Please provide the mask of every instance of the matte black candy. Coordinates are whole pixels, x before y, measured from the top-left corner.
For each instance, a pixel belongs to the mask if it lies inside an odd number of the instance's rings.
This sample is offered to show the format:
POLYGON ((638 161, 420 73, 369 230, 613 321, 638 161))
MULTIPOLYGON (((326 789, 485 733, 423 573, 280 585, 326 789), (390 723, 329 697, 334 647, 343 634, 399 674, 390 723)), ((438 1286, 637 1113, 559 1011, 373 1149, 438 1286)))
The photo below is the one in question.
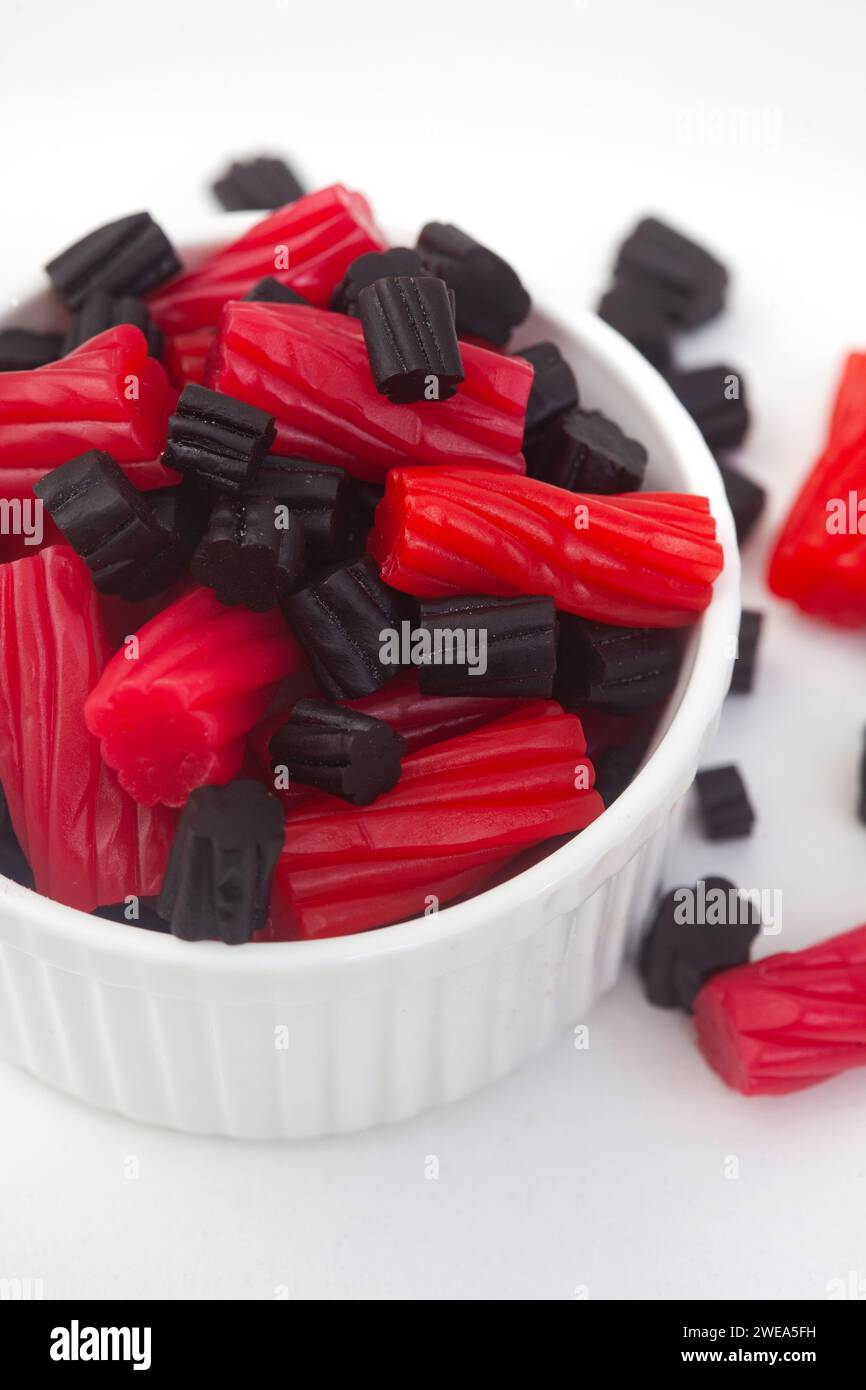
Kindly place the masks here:
POLYGON ((728 500, 734 520, 738 542, 742 545, 745 541, 762 513, 766 502, 766 493, 763 488, 732 465, 717 460, 728 500))
POLYGON ((175 413, 169 420, 168 441, 163 456, 165 465, 181 472, 194 475, 202 482, 221 492, 237 495, 252 482, 275 437, 274 419, 264 411, 195 383, 185 386, 178 400, 175 413))
POLYGON ((38 332, 22 328, 10 328, 0 332, 0 372, 32 370, 56 360, 63 354, 63 335, 59 333, 45 332, 38 332))
POLYGON ((248 292, 244 297, 245 301, 256 302, 284 303, 304 306, 310 304, 307 299, 289 286, 284 285, 273 276, 267 276, 258 281, 248 292))
POLYGON ((292 457, 270 454, 263 460, 252 483, 243 493, 246 498, 266 497, 287 508, 296 515, 303 529, 307 553, 320 560, 334 560, 342 556, 346 543, 349 500, 349 478, 343 468, 292 457))
POLYGON ((63 355, 68 354, 85 342, 97 335, 120 324, 131 324, 140 329, 147 341, 149 355, 158 358, 161 354, 163 342, 161 330, 151 321, 147 306, 140 300, 131 296, 114 297, 104 290, 97 290, 89 295, 73 318, 63 343, 63 355))
POLYGON ((652 734, 652 730, 640 730, 623 744, 608 748, 595 764, 595 790, 599 792, 605 806, 609 807, 626 789, 633 780, 646 754, 652 734))
POLYGON ((290 781, 316 787, 359 806, 368 804, 393 787, 399 779, 405 743, 385 722, 362 713, 317 700, 307 699, 296 703, 286 721, 270 740, 269 749, 273 766, 288 768, 290 781))
POLYGON ((302 186, 294 173, 284 160, 278 157, 265 156, 246 161, 232 163, 226 174, 212 184, 213 192, 225 211, 255 210, 272 210, 299 199, 305 193, 302 186))
POLYGON ((117 296, 131 295, 141 297, 180 271, 180 263, 164 232, 146 211, 127 216, 93 231, 49 262, 45 268, 56 291, 71 311, 77 310, 93 292, 100 289, 117 296))
POLYGON ((715 365, 685 372, 677 371, 669 374, 668 379, 675 393, 697 424, 708 445, 715 449, 735 448, 742 442, 749 428, 750 419, 742 374, 728 365, 715 365))
POLYGON ((600 412, 585 412, 575 407, 561 419, 558 435, 545 458, 539 461, 533 458, 533 466, 540 470, 534 474, 547 482, 572 491, 599 494, 612 494, 640 489, 647 463, 647 451, 639 442, 626 436, 618 425, 600 412))
POLYGON ((458 384, 464 379, 463 365, 447 286, 443 280, 430 276, 396 276, 379 280, 361 290, 358 297, 358 309, 373 377, 378 392, 397 404, 427 401, 442 402, 454 395, 458 384))
POLYGON ((661 371, 667 372, 671 365, 671 325, 654 301, 631 285, 617 284, 602 297, 598 309, 599 316, 624 337, 649 361, 661 371))
POLYGON ((634 286, 653 300, 671 323, 679 327, 692 328, 710 319, 723 307, 728 278, 726 268, 702 247, 662 221, 651 217, 642 220, 621 246, 615 268, 616 277, 624 286, 634 286))
POLYGON ((754 823, 755 815, 738 768, 732 764, 702 770, 697 773, 696 782, 701 817, 707 839, 718 840, 746 837, 750 834, 754 823))
POLYGON ((420 604, 420 630, 429 634, 429 661, 419 666, 419 689, 425 695, 450 696, 472 695, 496 697, 517 696, 547 698, 552 694, 556 662, 556 615, 553 599, 546 597, 493 598, 485 597, 458 597, 420 604))
POLYGON ((534 369, 533 381, 527 405, 524 428, 525 439, 531 439, 542 431, 548 428, 570 409, 577 406, 579 398, 578 387, 573 371, 555 344, 548 341, 542 341, 522 349, 514 355, 529 361, 534 369))
POLYGON ((333 291, 329 303, 331 310, 357 317, 358 311, 358 297, 361 290, 382 278, 398 276, 420 276, 425 274, 420 254, 414 249, 403 247, 394 247, 382 252, 368 252, 356 258, 349 266, 343 278, 333 291))
POLYGON ((753 687, 758 648, 764 615, 761 611, 742 610, 739 630, 737 656, 735 660, 730 688, 732 692, 743 693, 750 692, 753 687))
POLYGON ((206 522, 208 509, 201 515, 199 500, 189 479, 184 479, 180 486, 149 491, 143 495, 157 524, 164 534, 164 547, 150 560, 129 566, 128 578, 124 581, 122 596, 129 601, 136 601, 163 592, 182 577, 188 569, 191 558, 206 522))
POLYGON ((457 330, 459 335, 472 334, 499 345, 506 342, 512 330, 526 318, 531 308, 530 297, 514 270, 505 260, 452 224, 431 222, 422 227, 417 246, 429 274, 442 278, 455 293, 457 330))
POLYGON ((8 806, 2 786, 0 786, 0 875, 30 889, 35 887, 34 879, 28 863, 19 843, 12 824, 8 806))
POLYGON ((170 933, 170 926, 155 910, 156 898, 141 898, 135 905, 122 902, 99 907, 93 910, 92 915, 107 920, 142 929, 164 933, 170 933))
POLYGON ((207 529, 190 563, 190 572, 195 580, 213 590, 220 602, 231 608, 239 603, 259 614, 275 607, 289 590, 304 566, 304 530, 298 517, 289 511, 284 517, 273 497, 222 497, 214 506, 207 529))
POLYGON ((566 706, 589 705, 616 713, 637 713, 657 703, 671 692, 676 682, 681 656, 680 642, 675 630, 619 627, 564 614, 560 618, 560 629, 554 697, 566 706))
POLYGON ((740 893, 730 881, 721 877, 710 877, 693 886, 674 889, 663 897, 641 947, 638 966, 648 1001, 658 1007, 691 1013, 695 997, 704 984, 720 971, 744 964, 749 960, 751 945, 761 927, 759 905, 740 893))
POLYGON ((158 914, 169 923, 173 934, 189 941, 216 938, 232 945, 247 942, 266 921, 272 876, 283 844, 284 811, 279 801, 258 782, 238 780, 223 786, 202 786, 192 792, 181 814, 157 906, 158 914))
POLYGON ((380 659, 383 629, 400 630, 401 615, 397 595, 382 582, 374 562, 367 556, 348 566, 336 570, 315 584, 289 595, 281 604, 289 625, 306 652, 313 675, 322 693, 331 700, 360 698, 380 688, 399 672, 399 666, 384 664, 380 659))

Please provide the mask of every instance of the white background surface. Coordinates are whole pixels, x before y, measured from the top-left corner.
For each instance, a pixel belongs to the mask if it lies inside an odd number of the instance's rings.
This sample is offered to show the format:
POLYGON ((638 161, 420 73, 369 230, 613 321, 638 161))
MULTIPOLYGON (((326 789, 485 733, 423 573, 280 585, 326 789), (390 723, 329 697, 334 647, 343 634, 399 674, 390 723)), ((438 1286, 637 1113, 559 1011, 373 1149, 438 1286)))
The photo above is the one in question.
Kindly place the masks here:
MULTIPOLYGON (((769 609, 757 693, 729 701, 715 752, 742 765, 760 820, 752 841, 709 847, 689 823, 671 866, 670 884, 717 871, 747 886, 783 890, 783 931, 760 949, 796 948, 866 919, 866 831, 854 818, 856 766, 866 714, 865 638, 822 629, 769 602, 761 578, 766 547, 796 480, 816 453, 843 351, 866 344, 864 9, 859 0, 730 0, 722 6, 694 0, 562 0, 298 5, 292 0, 53 4, 6 3, 0 76, 4 121, 4 244, 0 290, 7 301, 18 277, 98 222, 146 206, 172 231, 211 206, 206 187, 228 156, 265 150, 293 155, 311 187, 339 179, 368 192, 384 226, 452 219, 511 258, 531 289, 564 306, 595 300, 614 244, 638 213, 658 211, 715 246, 736 272, 730 312, 681 347, 684 362, 729 361, 746 375, 756 421, 741 463, 771 489, 772 503, 746 554, 746 602, 769 609)), ((866 1072, 784 1099, 747 1101, 725 1090, 697 1055, 687 1019, 648 1009, 631 975, 591 1014, 589 1051, 575 1051, 568 1038, 493 1090, 401 1126, 340 1140, 260 1146, 188 1139, 93 1113, 0 1063, 0 1277, 41 1277, 46 1297, 547 1298, 683 1297, 824 1298, 831 1279, 866 1278, 866 1072), (425 1157, 439 1157, 440 1180, 425 1180, 425 1157), (730 1155, 739 1157, 739 1179, 724 1177, 730 1155)))

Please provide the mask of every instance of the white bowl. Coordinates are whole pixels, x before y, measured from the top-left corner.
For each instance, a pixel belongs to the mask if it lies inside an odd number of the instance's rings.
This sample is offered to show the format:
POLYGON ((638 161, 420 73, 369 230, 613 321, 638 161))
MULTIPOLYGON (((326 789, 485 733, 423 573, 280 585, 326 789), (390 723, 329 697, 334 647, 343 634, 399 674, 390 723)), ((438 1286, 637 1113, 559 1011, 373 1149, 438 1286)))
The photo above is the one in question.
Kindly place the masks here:
MULTIPOLYGON (((141 1121, 186 1131, 249 1138, 314 1136, 349 1131, 410 1116, 429 1106, 452 1101, 504 1076, 584 1016, 592 1003, 616 979, 626 947, 652 908, 679 808, 716 727, 729 682, 739 615, 739 563, 733 524, 716 465, 694 424, 660 376, 626 341, 588 311, 578 310, 567 321, 538 311, 515 343, 553 337, 577 371, 583 405, 604 410, 649 448, 649 486, 705 494, 711 501, 726 562, 709 607, 690 635, 678 685, 640 773, 612 807, 570 843, 509 881, 430 917, 343 938, 234 948, 217 943, 192 944, 81 914, 0 878, 0 1052, 38 1077, 81 1099, 141 1121)), ((188 256, 237 234, 255 218, 247 214, 212 218, 190 238, 176 237, 188 256)), ((7 320, 48 327, 55 312, 42 289, 24 297, 7 320)))

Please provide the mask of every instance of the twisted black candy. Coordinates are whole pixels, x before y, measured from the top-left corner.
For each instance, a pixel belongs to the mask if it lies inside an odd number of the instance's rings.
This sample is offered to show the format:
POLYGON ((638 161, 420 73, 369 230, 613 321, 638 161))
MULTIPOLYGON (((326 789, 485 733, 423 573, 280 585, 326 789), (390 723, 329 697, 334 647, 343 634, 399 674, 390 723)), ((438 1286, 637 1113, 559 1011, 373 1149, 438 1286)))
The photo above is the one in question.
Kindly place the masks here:
POLYGON ((220 179, 215 182, 211 188, 225 211, 258 210, 272 210, 303 197, 303 188, 295 174, 282 158, 265 156, 242 162, 234 162, 220 179))
POLYGON ((458 333, 476 335, 496 344, 505 344, 513 329, 527 317, 531 307, 530 297, 512 267, 498 255, 453 225, 431 222, 422 228, 417 245, 424 264, 430 274, 442 278, 456 295, 456 320, 458 333))
POLYGON ((329 305, 331 310, 354 316, 358 314, 358 297, 361 290, 382 278, 398 276, 419 276, 425 273, 418 251, 404 247, 394 247, 382 252, 368 252, 356 258, 349 266, 343 278, 332 292, 329 305))
POLYGON ((357 711, 315 700, 301 700, 295 704, 287 720, 270 740, 269 751, 274 767, 286 767, 292 780, 324 790, 357 805, 366 805, 395 785, 399 778, 405 741, 383 721, 357 711))
POLYGON ((284 506, 297 516, 302 526, 308 553, 324 560, 337 559, 345 548, 349 500, 349 480, 345 470, 339 467, 292 457, 271 454, 266 457, 257 472, 254 481, 243 491, 246 498, 267 497, 284 506))
POLYGON ((197 384, 188 384, 181 392, 174 415, 169 419, 168 440, 163 456, 165 465, 181 472, 193 474, 202 482, 224 493, 238 494, 253 481, 256 471, 275 438, 274 418, 262 410, 197 384))
POLYGON ((681 657, 680 642, 674 630, 619 627, 564 614, 560 618, 560 628, 554 696, 566 706, 587 705, 617 713, 636 713, 656 703, 670 693, 676 681, 681 657))
POLYGON ((0 372, 33 370, 59 358, 63 351, 63 335, 59 333, 45 332, 38 332, 22 328, 10 328, 0 332, 0 372))
POLYGON ((516 355, 530 362, 534 369, 533 381, 526 409, 524 432, 525 441, 531 441, 543 431, 549 428, 569 410, 578 405, 579 396, 577 383, 573 372, 556 345, 548 340, 521 349, 516 355))
POLYGON ((219 601, 228 606, 243 605, 255 611, 265 611, 276 606, 302 570, 304 562, 304 532, 299 518, 292 513, 280 514, 278 502, 268 497, 246 497, 239 499, 222 498, 213 506, 207 530, 191 559, 190 570, 196 581, 213 589, 219 601))
POLYGON ((677 396, 696 422, 706 442, 714 449, 734 448, 741 443, 748 429, 750 420, 741 374, 727 365, 716 365, 685 372, 678 371, 668 374, 668 380, 677 396), (730 394, 735 384, 736 395, 730 394))
POLYGON ((560 487, 577 492, 608 494, 637 490, 642 484, 647 462, 647 451, 641 443, 626 436, 617 424, 598 411, 586 412, 576 408, 567 412, 541 451, 528 453, 527 462, 536 477, 560 487))
POLYGON ((63 343, 63 354, 67 354, 96 335, 120 324, 131 324, 140 329, 147 341, 149 355, 157 358, 161 355, 163 341, 161 331, 151 320, 147 306, 140 300, 131 296, 114 297, 104 290, 96 290, 89 295, 73 318, 63 343))
POLYGON ((615 268, 616 279, 625 287, 634 288, 653 301, 672 324, 683 327, 695 327, 715 315, 723 306, 728 278, 725 267, 706 250, 665 223, 651 217, 642 220, 621 246, 615 268))
POLYGON ((257 282, 244 297, 245 301, 279 303, 301 305, 308 305, 309 301, 296 291, 288 286, 284 285, 273 276, 266 276, 257 282))
POLYGON ((553 600, 548 597, 521 597, 515 598, 459 597, 420 604, 420 629, 430 638, 421 653, 430 658, 419 666, 419 687, 423 694, 445 696, 472 695, 498 697, 519 696, 546 698, 552 693, 556 661, 556 616, 553 600))
POLYGON ((661 371, 667 371, 671 364, 671 325, 656 303, 637 287, 618 284, 605 293, 598 306, 599 316, 624 337, 649 361, 661 371))
POLYGON ((426 400, 443 401, 453 396, 464 372, 449 293, 445 281, 431 276, 395 276, 378 280, 359 291, 358 309, 376 389, 397 404, 426 400))
POLYGON ((745 837, 751 833, 755 817, 741 774, 735 765, 731 764, 702 770, 697 773, 696 784, 702 821, 707 838, 716 840, 745 837))
POLYGON ((682 910, 685 892, 696 903, 698 899, 698 885, 687 889, 674 889, 662 899, 641 947, 638 964, 648 1001, 657 1007, 678 1009, 691 1013, 694 999, 705 982, 720 971, 746 963, 749 959, 751 944, 760 930, 760 915, 757 904, 743 896, 728 879, 712 876, 703 881, 703 899, 707 906, 704 921, 689 921, 682 910), (732 903, 736 910, 730 913, 732 903))
POLYGON ((348 566, 338 569, 319 582, 288 596, 281 605, 290 626, 306 652, 312 672, 322 693, 331 700, 359 698, 380 688, 398 672, 399 666, 385 664, 380 657, 386 630, 400 630, 401 617, 397 596, 381 580, 374 562, 367 556, 348 566))
POLYGON ((95 230, 74 244, 47 264, 46 270, 56 291, 70 310, 77 310, 95 290, 104 290, 113 295, 142 296, 178 272, 181 264, 164 233, 147 211, 127 216, 95 230))
POLYGON ((739 469, 728 463, 717 461, 728 501, 734 520, 738 542, 742 545, 745 541, 762 513, 766 502, 766 491, 739 469))

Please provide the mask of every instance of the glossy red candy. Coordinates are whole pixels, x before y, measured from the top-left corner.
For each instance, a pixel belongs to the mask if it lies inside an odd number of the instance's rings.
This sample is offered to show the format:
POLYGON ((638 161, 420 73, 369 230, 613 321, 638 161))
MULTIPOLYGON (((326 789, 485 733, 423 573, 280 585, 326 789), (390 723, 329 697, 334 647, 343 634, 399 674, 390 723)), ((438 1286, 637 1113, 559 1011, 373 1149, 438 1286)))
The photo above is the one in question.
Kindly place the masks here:
POLYGON ((464 594, 553 596, 558 609, 612 624, 670 628, 692 622, 711 600, 712 584, 722 569, 723 556, 707 500, 693 495, 640 493, 606 496, 573 493, 531 478, 509 476, 481 468, 398 468, 390 472, 368 544, 387 585, 425 599, 464 594))
POLYGON ((370 805, 356 810, 323 793, 310 798, 287 820, 285 846, 276 869, 268 940, 345 935, 423 913, 482 883, 519 851, 549 837, 581 830, 603 811, 601 799, 591 788, 594 774, 585 754, 585 742, 579 720, 551 701, 526 703, 525 708, 467 734, 422 749, 405 758, 399 784, 370 805))
POLYGON ((173 384, 180 390, 189 383, 204 384, 208 354, 216 335, 215 326, 207 326, 198 329, 166 336, 164 345, 163 358, 167 372, 173 384))
POLYGON ((111 655, 100 620, 97 596, 86 564, 68 547, 54 546, 30 558, 0 566, 0 633, 3 639, 0 666, 0 779, 9 805, 16 835, 32 868, 38 891, 64 904, 90 912, 96 906, 119 902, 130 895, 151 896, 159 891, 173 833, 174 816, 163 807, 148 809, 137 805, 119 785, 116 774, 103 763, 97 741, 86 731, 84 702, 111 655))
POLYGON ((354 317, 299 306, 239 302, 226 306, 208 370, 208 385, 266 410, 276 418, 277 438, 274 452, 341 466, 358 478, 380 483, 390 467, 407 462, 430 464, 481 464, 521 474, 525 467, 521 450, 525 412, 533 374, 528 362, 466 345, 462 352, 465 380, 449 401, 395 405, 376 392, 361 325, 354 317))
POLYGON ((49 470, 92 448, 109 452, 136 486, 143 489, 167 486, 178 478, 158 461, 166 439, 167 423, 178 397, 159 362, 148 355, 146 339, 139 329, 125 323, 98 335, 62 359, 31 371, 0 373, 0 495, 6 498, 32 498, 32 486, 49 470))
POLYGON ((297 291, 312 304, 325 305, 351 262, 360 254, 385 248, 384 238, 376 226, 366 198, 337 184, 301 198, 269 214, 238 239, 215 252, 193 270, 185 271, 147 297, 153 318, 168 334, 185 333, 216 323, 225 302, 242 298, 261 278, 272 277, 297 291))
POLYGON ((224 784, 237 774, 243 760, 245 736, 263 715, 280 680, 303 664, 303 658, 278 609, 263 613, 222 606, 210 589, 194 587, 142 627, 133 644, 127 643, 115 653, 86 703, 87 728, 100 739, 103 759, 116 770, 122 786, 141 804, 181 806, 193 788, 210 783, 224 784))
POLYGON ((352 708, 384 721, 404 738, 407 753, 412 753, 431 744, 454 738, 528 705, 528 701, 510 697, 456 696, 422 695, 419 690, 417 672, 406 672, 391 681, 380 690, 356 700, 342 702, 352 708))
POLYGON ((866 924, 802 951, 781 953, 718 974, 705 984, 694 1001, 694 1015, 699 1045, 709 1063, 731 1087, 747 1095, 780 1094, 804 1088, 850 1068, 866 1065, 866 924))

